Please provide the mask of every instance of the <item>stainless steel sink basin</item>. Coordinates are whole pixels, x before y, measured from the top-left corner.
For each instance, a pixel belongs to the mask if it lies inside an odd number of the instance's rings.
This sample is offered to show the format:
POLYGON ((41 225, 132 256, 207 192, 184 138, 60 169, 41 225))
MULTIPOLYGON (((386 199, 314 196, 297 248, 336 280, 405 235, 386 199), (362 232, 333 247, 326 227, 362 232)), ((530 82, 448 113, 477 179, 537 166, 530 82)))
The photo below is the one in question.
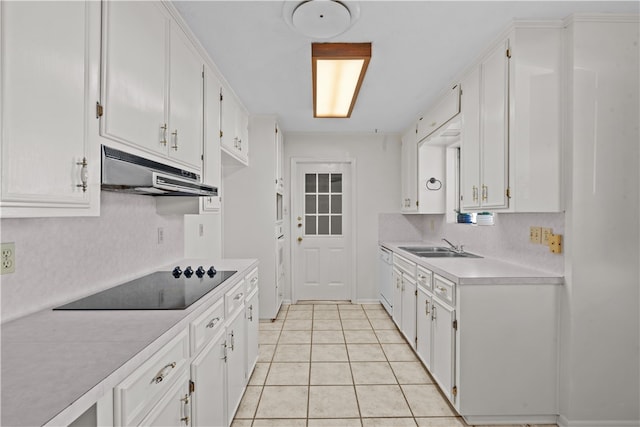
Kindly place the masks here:
POLYGON ((444 247, 425 247, 413 246, 411 247, 400 247, 400 249, 404 250, 413 254, 417 256, 429 258, 438 258, 442 257, 453 258, 482 258, 480 256, 466 252, 456 252, 448 248, 444 247))

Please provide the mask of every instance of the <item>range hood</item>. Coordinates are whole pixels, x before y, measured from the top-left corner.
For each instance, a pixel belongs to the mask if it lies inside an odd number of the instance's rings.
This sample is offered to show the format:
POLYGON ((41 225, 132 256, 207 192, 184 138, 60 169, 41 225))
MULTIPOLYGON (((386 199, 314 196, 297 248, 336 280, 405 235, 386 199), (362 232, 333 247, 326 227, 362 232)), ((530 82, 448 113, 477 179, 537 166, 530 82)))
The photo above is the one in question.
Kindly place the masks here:
POLYGON ((204 196, 209 197, 218 195, 218 188, 201 183, 198 174, 151 160, 102 145, 102 173, 101 186, 103 190, 155 196, 186 196, 195 197, 204 196))

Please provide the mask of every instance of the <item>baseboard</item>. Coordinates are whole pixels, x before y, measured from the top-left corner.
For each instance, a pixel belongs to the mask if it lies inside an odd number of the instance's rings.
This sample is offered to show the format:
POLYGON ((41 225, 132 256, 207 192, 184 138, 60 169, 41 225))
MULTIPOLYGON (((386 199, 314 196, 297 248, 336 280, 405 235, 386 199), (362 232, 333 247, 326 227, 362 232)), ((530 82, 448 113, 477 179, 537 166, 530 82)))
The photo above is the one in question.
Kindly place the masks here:
POLYGON ((558 426, 561 427, 636 427, 640 425, 640 420, 629 420, 631 421, 617 420, 616 421, 610 420, 588 421, 575 420, 569 421, 565 416, 561 415, 558 418, 558 426))
POLYGON ((359 299, 355 302, 358 304, 380 304, 380 303, 379 299, 359 299))

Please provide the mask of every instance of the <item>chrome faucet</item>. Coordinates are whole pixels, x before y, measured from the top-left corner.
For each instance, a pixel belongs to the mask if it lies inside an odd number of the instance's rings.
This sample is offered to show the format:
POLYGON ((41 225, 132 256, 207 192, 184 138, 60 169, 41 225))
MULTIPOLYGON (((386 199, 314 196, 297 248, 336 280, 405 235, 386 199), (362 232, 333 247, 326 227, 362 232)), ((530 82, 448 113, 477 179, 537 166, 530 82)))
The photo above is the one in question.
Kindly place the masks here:
POLYGON ((444 238, 441 239, 446 242, 451 248, 454 252, 458 253, 462 253, 463 251, 463 247, 462 243, 459 247, 455 245, 448 240, 444 238))

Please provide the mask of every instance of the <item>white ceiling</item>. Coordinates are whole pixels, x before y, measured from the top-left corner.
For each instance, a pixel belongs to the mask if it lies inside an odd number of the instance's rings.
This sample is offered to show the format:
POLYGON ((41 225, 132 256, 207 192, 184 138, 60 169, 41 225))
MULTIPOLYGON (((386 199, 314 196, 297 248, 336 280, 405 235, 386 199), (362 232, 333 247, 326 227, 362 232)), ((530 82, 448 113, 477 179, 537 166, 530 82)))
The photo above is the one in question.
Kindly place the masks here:
POLYGON ((635 1, 531 1, 359 1, 360 19, 346 32, 327 41, 336 42, 372 42, 372 58, 351 119, 315 119, 312 112, 311 59, 311 43, 316 41, 296 33, 283 19, 283 9, 292 9, 283 1, 174 1, 175 5, 245 106, 251 114, 277 114, 283 131, 320 132, 403 132, 456 76, 462 71, 515 19, 561 19, 573 13, 622 12, 639 13, 639 2, 635 1))

